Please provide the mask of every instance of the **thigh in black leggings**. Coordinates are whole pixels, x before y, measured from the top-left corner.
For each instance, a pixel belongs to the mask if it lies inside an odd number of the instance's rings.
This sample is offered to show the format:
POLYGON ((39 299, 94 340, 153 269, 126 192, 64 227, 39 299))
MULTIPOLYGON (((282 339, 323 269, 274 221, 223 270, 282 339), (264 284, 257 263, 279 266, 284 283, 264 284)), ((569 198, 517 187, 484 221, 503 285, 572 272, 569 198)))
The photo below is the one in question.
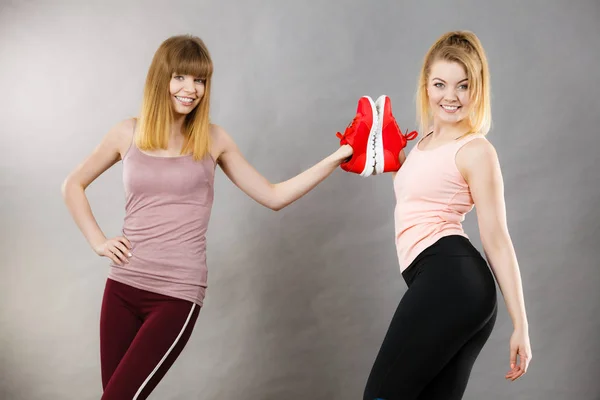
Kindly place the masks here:
POLYGON ((465 237, 453 235, 441 239, 420 254, 417 258, 402 274, 409 287, 395 313, 369 376, 364 394, 364 400, 382 399, 387 400, 458 400, 462 398, 474 363, 492 331, 497 313, 497 296, 494 278, 485 260, 465 237))

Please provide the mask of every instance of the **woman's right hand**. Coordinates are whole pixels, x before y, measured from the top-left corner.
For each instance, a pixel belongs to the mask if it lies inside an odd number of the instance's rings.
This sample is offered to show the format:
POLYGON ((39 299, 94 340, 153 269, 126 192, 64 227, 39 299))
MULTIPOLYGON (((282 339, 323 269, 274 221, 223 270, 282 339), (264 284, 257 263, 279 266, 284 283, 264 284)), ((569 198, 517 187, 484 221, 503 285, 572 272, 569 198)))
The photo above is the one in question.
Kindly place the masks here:
POLYGON ((344 144, 339 147, 334 154, 335 158, 336 156, 336 161, 340 164, 347 161, 352 157, 353 153, 353 148, 348 144, 344 144))
POLYGON ((131 244, 127 238, 120 236, 114 238, 108 239, 93 249, 100 256, 109 257, 116 265, 123 265, 123 263, 129 263, 129 259, 132 255, 130 251, 131 247, 131 244))

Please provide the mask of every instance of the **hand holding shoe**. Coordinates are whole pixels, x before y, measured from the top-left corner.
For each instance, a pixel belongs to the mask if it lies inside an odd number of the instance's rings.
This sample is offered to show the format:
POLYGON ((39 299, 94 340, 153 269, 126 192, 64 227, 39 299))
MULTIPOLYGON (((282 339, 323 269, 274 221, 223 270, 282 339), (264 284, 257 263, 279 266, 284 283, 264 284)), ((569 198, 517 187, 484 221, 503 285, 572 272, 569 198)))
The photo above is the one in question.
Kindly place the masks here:
POLYGON ((400 167, 399 154, 406 146, 408 141, 416 138, 418 133, 414 131, 406 134, 402 133, 392 113, 391 102, 388 96, 383 95, 375 102, 368 96, 364 96, 359 99, 356 115, 343 134, 337 133, 341 146, 350 145, 353 150, 352 157, 341 163, 341 168, 348 172, 355 173, 365 177, 375 174, 398 171, 400 167))

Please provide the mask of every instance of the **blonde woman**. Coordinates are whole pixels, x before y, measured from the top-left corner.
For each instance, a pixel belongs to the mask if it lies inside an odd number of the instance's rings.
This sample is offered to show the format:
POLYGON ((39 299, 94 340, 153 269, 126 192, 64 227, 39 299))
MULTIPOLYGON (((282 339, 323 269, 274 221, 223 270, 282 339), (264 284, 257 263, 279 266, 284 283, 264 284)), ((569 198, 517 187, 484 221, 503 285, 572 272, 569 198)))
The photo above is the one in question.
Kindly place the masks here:
POLYGON ((453 400, 462 398, 474 363, 492 331, 497 316, 497 297, 494 276, 498 282, 514 326, 514 331, 510 339, 510 369, 504 378, 515 381, 526 372, 532 355, 519 268, 507 227, 501 170, 494 147, 486 138, 491 122, 489 71, 485 52, 478 38, 472 32, 460 31, 445 34, 431 47, 425 58, 418 84, 417 108, 421 131, 428 132, 413 148, 408 156, 400 152, 401 169, 393 174, 393 185, 397 203, 395 211, 396 246, 401 271, 408 288, 396 311, 370 373, 364 393, 364 400, 385 399, 453 400), (462 227, 464 216, 476 206, 481 240, 492 271, 485 260, 470 242, 462 227))
POLYGON ((174 362, 188 341, 202 305, 207 284, 206 247, 205 237, 213 202, 213 183, 215 167, 219 165, 232 182, 258 203, 276 211, 290 204, 311 190, 354 153, 350 145, 340 146, 334 153, 301 174, 282 183, 272 184, 255 170, 244 158, 229 135, 221 127, 209 123, 210 88, 213 65, 207 48, 199 38, 185 35, 172 37, 163 42, 155 54, 147 76, 140 118, 120 122, 109 132, 91 155, 68 176, 63 185, 63 195, 74 220, 96 253, 112 260, 105 288, 100 318, 101 360, 103 399, 146 399, 174 362), (126 198, 126 212, 122 236, 107 239, 95 220, 84 191, 95 179, 119 160, 123 160, 123 176, 126 198))

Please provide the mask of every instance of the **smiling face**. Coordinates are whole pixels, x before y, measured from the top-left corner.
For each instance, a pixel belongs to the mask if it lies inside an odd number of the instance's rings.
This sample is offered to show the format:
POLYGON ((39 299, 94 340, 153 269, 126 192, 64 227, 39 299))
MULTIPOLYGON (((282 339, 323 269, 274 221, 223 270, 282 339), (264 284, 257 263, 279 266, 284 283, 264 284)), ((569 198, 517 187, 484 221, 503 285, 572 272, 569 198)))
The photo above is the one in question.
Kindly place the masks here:
POLYGON ((173 110, 176 115, 187 115, 200 103, 205 91, 205 79, 200 78, 193 76, 173 73, 170 82, 170 94, 173 110))
POLYGON ((470 97, 469 84, 466 71, 460 63, 443 60, 438 60, 433 63, 431 67, 427 85, 427 92, 429 100, 429 105, 433 119, 438 124, 457 124, 466 119, 470 112, 471 101, 470 97))

